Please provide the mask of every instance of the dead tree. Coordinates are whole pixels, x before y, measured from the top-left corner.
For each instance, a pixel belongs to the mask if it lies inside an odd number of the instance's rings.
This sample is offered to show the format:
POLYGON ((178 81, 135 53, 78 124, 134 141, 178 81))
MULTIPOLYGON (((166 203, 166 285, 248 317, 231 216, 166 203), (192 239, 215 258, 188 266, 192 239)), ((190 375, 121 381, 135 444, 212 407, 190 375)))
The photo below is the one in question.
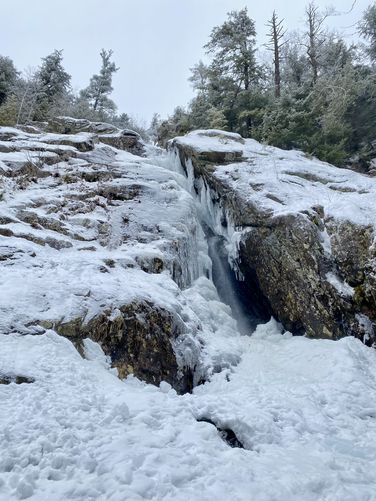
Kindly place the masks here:
POLYGON ((324 43, 323 28, 324 23, 329 14, 321 14, 314 2, 310 2, 306 8, 306 18, 307 28, 306 37, 307 41, 305 45, 307 51, 308 61, 312 70, 312 78, 313 84, 316 84, 319 75, 320 63, 320 46, 324 43))
POLYGON ((273 63, 274 65, 274 79, 275 97, 279 98, 281 94, 281 73, 280 69, 281 65, 281 50, 283 46, 287 42, 282 42, 283 37, 286 33, 283 26, 283 19, 279 20, 277 15, 274 10, 272 17, 270 21, 268 21, 267 25, 270 29, 269 34, 269 38, 268 49, 272 51, 274 55, 273 63))

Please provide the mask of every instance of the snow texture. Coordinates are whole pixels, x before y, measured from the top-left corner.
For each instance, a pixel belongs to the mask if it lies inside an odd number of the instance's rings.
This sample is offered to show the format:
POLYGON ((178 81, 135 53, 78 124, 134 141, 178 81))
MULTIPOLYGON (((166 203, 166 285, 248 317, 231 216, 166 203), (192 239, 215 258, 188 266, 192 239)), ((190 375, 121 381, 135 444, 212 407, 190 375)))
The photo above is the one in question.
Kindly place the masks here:
POLYGON ((242 151, 243 161, 227 165, 217 166, 213 175, 224 182, 244 200, 264 209, 265 213, 275 216, 306 211, 316 206, 323 206, 326 215, 341 220, 351 221, 358 224, 374 226, 376 221, 376 205, 375 201, 376 179, 350 170, 338 168, 294 150, 288 151, 259 143, 251 139, 245 139, 243 146, 232 134, 221 131, 212 131, 208 136, 202 131, 196 131, 173 141, 189 147, 198 152, 237 152, 242 151))
MULTIPOLYGON (((144 159, 98 144, 94 150, 41 169, 46 175, 20 188, 15 177, 1 178, 0 233, 0 374, 22 377, 22 383, 0 384, 0 501, 27 499, 34 501, 229 501, 376 501, 376 353, 352 337, 336 342, 295 337, 283 332, 274 320, 258 327, 251 337, 239 334, 229 306, 221 303, 211 279, 211 264, 199 219, 206 219, 214 228, 223 228, 208 193, 202 190, 202 199, 194 199, 190 192, 191 182, 181 175, 176 155, 165 155, 153 150, 153 158, 144 159), (70 341, 38 325, 43 321, 65 321, 79 316, 87 321, 110 307, 112 317, 117 316, 119 306, 137 298, 146 299, 177 313, 186 324, 189 343, 179 349, 182 362, 196 365, 196 380, 207 379, 191 393, 179 397, 166 381, 157 388, 130 377, 121 382, 100 347, 88 339, 83 344, 83 359, 70 341), (217 429, 231 429, 245 448, 231 448, 217 429), (156 257, 165 264, 161 273, 153 269, 156 257)), ((296 152, 282 152, 246 141, 243 154, 258 157, 257 166, 238 164, 217 169, 217 175, 232 181, 234 189, 246 192, 247 169, 253 169, 262 182, 262 190, 274 190, 273 175, 267 179, 260 171, 263 159, 279 166, 275 174, 289 180, 285 193, 278 193, 300 210, 303 206, 303 195, 293 202, 293 197, 304 191, 310 197, 309 181, 294 190, 295 177, 284 170, 300 172, 302 166, 324 171, 323 165, 296 152)), ((374 181, 329 167, 330 183, 339 183, 343 176, 357 187, 374 181)), ((238 240, 236 229, 228 223, 226 237, 235 250, 238 240)), ((345 193, 334 190, 330 210, 338 211, 337 203, 345 193)), ((271 200, 268 208, 278 213, 289 208, 271 200)), ((220 141, 235 141, 239 148, 238 138, 226 137, 220 141)), ((360 205, 369 198, 365 192, 359 201, 360 205)), ((324 184, 322 193, 331 188, 324 184)))
POLYGON ((0 385, 1 456, 0 461, 0 501, 27 499, 34 501, 95 500, 226 501, 230 499, 241 501, 302 501, 369 501, 375 499, 376 433, 376 382, 375 377, 376 353, 351 337, 335 342, 292 337, 289 333, 282 335, 274 322, 259 327, 252 337, 236 336, 233 342, 239 353, 240 363, 214 375, 211 381, 196 388, 192 395, 177 396, 166 382, 158 388, 143 383, 131 377, 122 382, 106 368, 105 357, 98 350, 91 350, 90 360, 83 360, 70 342, 51 331, 39 336, 1 335, 0 371, 21 374, 35 379, 35 383, 0 385), (232 448, 224 442, 214 425, 196 419, 208 418, 219 427, 232 429, 245 448, 232 448))

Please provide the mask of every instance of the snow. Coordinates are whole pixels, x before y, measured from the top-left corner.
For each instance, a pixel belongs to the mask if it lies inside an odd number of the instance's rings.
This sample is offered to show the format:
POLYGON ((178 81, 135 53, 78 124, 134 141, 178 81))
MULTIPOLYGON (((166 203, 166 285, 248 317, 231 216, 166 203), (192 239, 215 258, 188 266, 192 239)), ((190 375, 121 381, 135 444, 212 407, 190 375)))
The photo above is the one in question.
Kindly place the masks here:
POLYGON ((202 152, 218 151, 219 152, 228 152, 241 154, 243 150, 242 146, 239 143, 243 141, 239 134, 229 133, 222 131, 218 131, 213 129, 213 130, 194 131, 183 137, 178 138, 178 142, 183 145, 193 147, 195 151, 202 152))
POLYGON ((299 338, 281 334, 277 325, 272 322, 259 328, 251 338, 236 336, 241 362, 214 376, 210 382, 196 388, 192 395, 179 396, 165 382, 158 388, 142 383, 131 377, 122 382, 106 368, 100 353, 87 360, 81 358, 70 342, 50 331, 40 336, 1 336, 0 371, 11 371, 36 379, 30 384, 0 386, 1 418, 0 501, 27 499, 32 501, 101 500, 226 501, 317 500, 346 501, 375 499, 376 434, 375 379, 376 354, 351 337, 337 342, 299 338), (213 425, 195 419, 209 418, 221 428, 232 428, 246 449, 231 448, 221 438, 213 425))
POLYGON ((227 165, 216 166, 213 175, 232 189, 243 200, 264 210, 266 216, 275 216, 300 213, 309 210, 316 206, 322 206, 326 216, 363 225, 374 226, 376 219, 376 205, 375 201, 376 179, 347 169, 341 169, 307 156, 302 152, 293 150, 289 151, 265 145, 248 138, 240 145, 237 138, 232 138, 230 133, 218 131, 199 131, 174 140, 175 144, 189 147, 199 153, 211 151, 241 153, 243 161, 227 165))
MULTIPOLYGON (((228 240, 230 255, 235 255, 240 235, 231 218, 214 204, 208 186, 202 185, 198 197, 193 189, 192 166, 187 165, 188 179, 182 175, 177 156, 149 150, 151 158, 145 159, 98 144, 94 150, 43 169, 45 176, 19 189, 16 179, 4 177, 0 205, 1 228, 8 231, 0 237, 0 374, 27 377, 31 383, 0 385, 0 501, 27 499, 34 501, 214 501, 375 501, 376 428, 376 353, 351 337, 337 342, 293 337, 273 320, 258 327, 251 337, 240 334, 229 307, 221 302, 211 278, 211 264, 200 218, 228 240), (86 321, 105 311, 114 320, 120 312, 119 307, 135 299, 147 300, 179 316, 187 332, 173 343, 178 363, 191 365, 197 385, 192 393, 179 396, 166 381, 156 388, 131 376, 120 382, 108 356, 90 339, 83 340, 83 359, 70 341, 39 326, 42 321, 59 322, 80 318, 86 321), (231 448, 217 429, 231 429, 245 448, 231 448), (164 262, 159 274, 152 269, 156 258, 164 262), (106 190, 114 196, 104 196, 106 190)), ((241 163, 215 171, 244 194, 247 163, 241 163), (229 174, 238 167, 236 182, 229 174)), ((227 134, 218 142, 227 148, 234 141, 248 155, 264 156, 262 147, 227 134)), ((295 152, 286 152, 290 169, 309 160, 295 152)), ((327 276, 329 283, 348 294, 351 288, 332 273, 327 276)), ((189 141, 217 142, 215 130, 208 139, 200 132, 189 141)), ((367 316, 358 316, 367 336, 367 316)), ((326 233, 321 236, 329 253, 331 244, 326 233)), ((335 170, 335 175, 352 176, 346 172, 335 170)), ((304 207, 299 199, 292 208, 304 207)))
POLYGON ((348 284, 340 279, 335 273, 330 272, 326 274, 326 278, 329 283, 342 295, 345 297, 352 297, 354 294, 354 288, 352 287, 348 284))

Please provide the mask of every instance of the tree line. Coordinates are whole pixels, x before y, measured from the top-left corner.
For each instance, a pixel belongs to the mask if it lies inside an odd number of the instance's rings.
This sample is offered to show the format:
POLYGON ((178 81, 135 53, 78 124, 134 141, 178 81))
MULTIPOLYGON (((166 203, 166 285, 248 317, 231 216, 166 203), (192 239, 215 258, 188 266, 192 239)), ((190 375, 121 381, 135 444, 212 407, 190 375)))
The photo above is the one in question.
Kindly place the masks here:
POLYGON ((274 11, 268 23, 268 36, 266 47, 272 55, 268 63, 262 61, 256 43, 256 27, 246 8, 229 13, 226 21, 222 25, 214 27, 204 48, 210 59, 209 65, 201 61, 192 68, 190 80, 196 95, 186 108, 178 106, 168 119, 163 121, 155 115, 153 126, 159 142, 164 144, 170 138, 194 129, 213 128, 233 131, 269 144, 288 149, 300 149, 323 160, 339 165, 364 162, 366 158, 376 157, 376 3, 371 4, 355 28, 360 36, 359 43, 347 43, 344 36, 325 27, 332 17, 340 14, 332 10, 321 11, 312 1, 306 6, 304 27, 299 31, 289 32, 285 26, 284 20, 274 11))
POLYGON ((57 50, 42 59, 40 67, 21 75, 10 58, 0 55, 0 125, 13 125, 46 120, 58 114, 98 121, 106 121, 123 128, 131 128, 163 146, 174 136, 184 134, 192 130, 212 128, 233 131, 269 144, 288 149, 295 148, 337 165, 350 165, 365 169, 376 156, 376 2, 370 5, 354 28, 360 34, 358 43, 348 43, 343 35, 326 27, 332 17, 340 14, 332 10, 321 11, 312 1, 305 8, 305 23, 299 31, 288 31, 283 20, 275 11, 267 22, 268 30, 267 42, 262 48, 256 45, 256 25, 246 9, 230 12, 222 25, 214 27, 204 48, 208 56, 209 63, 198 62, 191 70, 190 82, 194 88, 195 96, 187 107, 177 107, 169 118, 163 121, 156 113, 148 129, 138 124, 125 113, 119 113, 111 97, 113 76, 119 69, 114 62, 112 50, 101 50, 99 72, 92 76, 87 87, 75 94, 71 87, 71 77, 63 67, 63 51, 57 50), (270 53, 270 58, 265 62, 265 53, 270 53))
POLYGON ((126 113, 117 114, 117 108, 110 96, 113 90, 112 83, 113 76, 119 69, 112 60, 113 54, 112 50, 102 49, 100 53, 101 66, 98 73, 92 76, 86 88, 74 93, 71 86, 71 77, 63 67, 63 50, 55 50, 50 54, 43 58, 39 67, 22 74, 16 68, 10 57, 0 56, 0 125, 14 126, 34 122, 44 122, 57 115, 67 115, 77 118, 84 118, 94 121, 106 121, 123 128, 139 128, 126 113))

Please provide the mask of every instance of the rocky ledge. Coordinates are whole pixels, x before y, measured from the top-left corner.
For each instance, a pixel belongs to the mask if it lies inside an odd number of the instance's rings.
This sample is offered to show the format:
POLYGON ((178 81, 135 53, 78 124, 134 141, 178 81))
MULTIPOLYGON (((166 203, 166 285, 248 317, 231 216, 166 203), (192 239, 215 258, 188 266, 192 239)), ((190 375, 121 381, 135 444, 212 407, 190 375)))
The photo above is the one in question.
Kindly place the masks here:
MULTIPOLYGON (((196 219, 193 198, 180 187, 173 173, 158 165, 158 158, 151 160, 124 150, 128 132, 113 130, 102 124, 87 124, 73 119, 59 118, 56 123, 67 124, 64 129, 53 133, 34 129, 30 132, 16 128, 0 128, 0 334, 35 335, 52 330, 70 339, 81 353, 87 337, 99 343, 122 378, 132 374, 155 385, 165 380, 181 392, 190 390, 199 374, 201 341, 197 335, 203 330, 183 291, 200 275, 198 243, 201 237, 201 228, 196 219)), ((131 136, 142 146, 137 134, 131 136)))
POLYGON ((191 189, 207 216, 207 222, 215 233, 223 235, 229 242, 231 263, 237 270, 239 278, 247 283, 249 292, 289 330, 311 336, 335 339, 349 335, 359 338, 369 346, 376 342, 376 258, 375 235, 376 213, 376 179, 349 170, 337 168, 295 151, 286 151, 260 144, 253 140, 244 140, 239 135, 216 131, 197 131, 171 141, 170 149, 178 155, 191 184, 191 189))

